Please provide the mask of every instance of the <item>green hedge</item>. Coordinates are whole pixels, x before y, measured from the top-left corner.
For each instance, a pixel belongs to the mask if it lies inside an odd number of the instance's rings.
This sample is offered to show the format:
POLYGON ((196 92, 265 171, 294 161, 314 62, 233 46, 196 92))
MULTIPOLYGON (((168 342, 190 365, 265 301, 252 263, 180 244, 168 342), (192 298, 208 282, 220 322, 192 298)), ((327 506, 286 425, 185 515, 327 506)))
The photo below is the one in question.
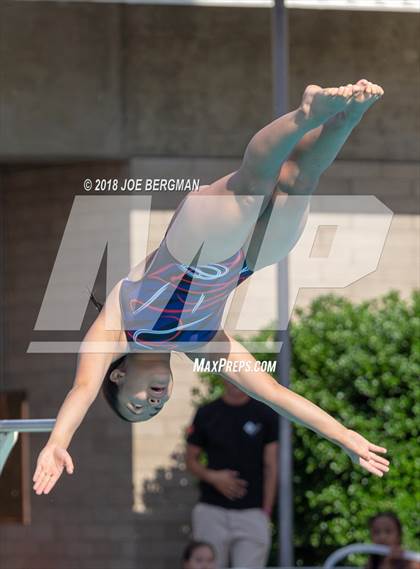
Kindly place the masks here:
MULTIPOLYGON (((415 290, 409 300, 402 300, 396 291, 376 300, 354 304, 344 298, 331 295, 319 297, 306 310, 298 309, 290 330, 293 351, 291 377, 293 390, 313 401, 350 428, 359 432, 373 442, 386 447, 393 466, 384 478, 379 479, 356 467, 340 449, 306 429, 297 426, 294 430, 294 490, 296 565, 315 565, 323 562, 329 553, 352 542, 368 542, 367 519, 380 510, 394 510, 400 517, 404 527, 404 544, 420 550, 414 531, 420 526, 416 513, 420 499, 419 477, 420 467, 420 453, 418 444, 420 395, 420 292, 415 290)), ((219 396, 221 391, 220 378, 210 374, 203 374, 203 383, 194 392, 197 405, 219 396)), ((253 340, 273 340, 272 331, 261 331, 253 340)), ((259 354, 255 356, 261 360, 273 358, 272 354, 259 354)), ((360 564, 362 559, 354 557, 349 562, 360 564)), ((270 562, 275 563, 275 554, 270 562)))

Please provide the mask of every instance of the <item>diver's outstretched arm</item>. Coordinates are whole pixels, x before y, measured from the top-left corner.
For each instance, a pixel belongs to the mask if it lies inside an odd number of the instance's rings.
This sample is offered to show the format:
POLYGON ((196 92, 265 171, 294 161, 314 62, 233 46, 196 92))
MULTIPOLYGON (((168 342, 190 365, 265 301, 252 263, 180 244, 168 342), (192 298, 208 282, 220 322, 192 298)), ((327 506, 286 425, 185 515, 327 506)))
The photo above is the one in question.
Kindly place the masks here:
MULTIPOLYGON (((376 453, 386 453, 386 449, 373 444, 354 431, 348 429, 319 407, 308 400, 276 382, 274 378, 266 372, 256 371, 255 358, 239 343, 223 331, 220 331, 213 340, 226 343, 230 347, 224 354, 205 354, 206 360, 219 360, 226 357, 226 363, 220 371, 221 375, 252 397, 265 403, 282 416, 299 424, 309 428, 339 446, 349 455, 353 462, 358 464, 368 471, 380 477, 389 470, 389 461, 376 453)), ((196 353, 194 357, 200 357, 196 353)))
POLYGON ((107 308, 113 306, 112 298, 117 297, 118 290, 116 286, 109 296, 104 308, 98 316, 84 338, 80 350, 77 369, 73 386, 67 395, 59 411, 55 425, 47 443, 39 455, 33 479, 34 484, 33 489, 38 494, 48 494, 60 477, 64 469, 70 474, 75 470, 71 457, 67 450, 72 438, 98 393, 110 364, 119 356, 121 331, 112 325, 112 315, 107 308))

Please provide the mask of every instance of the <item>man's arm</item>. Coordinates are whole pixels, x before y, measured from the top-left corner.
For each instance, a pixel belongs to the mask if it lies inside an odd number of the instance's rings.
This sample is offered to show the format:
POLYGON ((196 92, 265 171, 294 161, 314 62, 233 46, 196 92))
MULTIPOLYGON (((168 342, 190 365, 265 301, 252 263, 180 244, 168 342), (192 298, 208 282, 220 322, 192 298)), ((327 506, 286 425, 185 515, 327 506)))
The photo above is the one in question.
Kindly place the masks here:
POLYGON ((267 516, 271 517, 272 512, 274 505, 277 490, 278 468, 278 442, 272 442, 265 445, 264 450, 263 463, 264 475, 263 498, 263 509, 267 516))
POLYGON ((247 482, 238 477, 239 473, 228 469, 220 470, 212 470, 200 463, 200 457, 203 449, 193 444, 187 444, 186 457, 186 464, 189 471, 199 479, 213 486, 222 495, 231 500, 242 498, 246 493, 247 482))
POLYGON ((211 484, 211 473, 212 471, 205 466, 200 462, 200 457, 203 451, 200 447, 191 444, 187 444, 186 453, 186 465, 188 470, 196 477, 200 480, 211 484))

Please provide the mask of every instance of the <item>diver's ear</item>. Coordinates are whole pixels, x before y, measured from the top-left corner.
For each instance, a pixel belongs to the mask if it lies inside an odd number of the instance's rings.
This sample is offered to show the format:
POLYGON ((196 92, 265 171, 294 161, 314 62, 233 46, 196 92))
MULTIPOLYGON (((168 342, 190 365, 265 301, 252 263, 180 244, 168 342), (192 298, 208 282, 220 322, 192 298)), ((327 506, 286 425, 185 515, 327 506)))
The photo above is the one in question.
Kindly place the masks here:
POLYGON ((116 368, 110 373, 109 378, 110 380, 118 385, 121 384, 121 383, 125 376, 125 372, 122 370, 118 368, 116 368))

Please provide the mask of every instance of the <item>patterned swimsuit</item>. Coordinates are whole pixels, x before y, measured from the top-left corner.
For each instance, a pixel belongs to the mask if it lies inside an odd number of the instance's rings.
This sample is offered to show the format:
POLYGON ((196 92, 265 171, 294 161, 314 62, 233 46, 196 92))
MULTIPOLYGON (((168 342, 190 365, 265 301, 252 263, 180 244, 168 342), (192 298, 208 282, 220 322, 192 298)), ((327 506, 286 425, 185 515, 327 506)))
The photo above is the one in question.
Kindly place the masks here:
POLYGON ((183 265, 173 258, 168 250, 165 238, 156 252, 144 276, 138 281, 123 279, 120 292, 120 303, 126 337, 131 351, 188 351, 204 345, 210 341, 218 331, 226 302, 231 292, 254 272, 248 267, 242 250, 223 262, 204 265, 183 265))

